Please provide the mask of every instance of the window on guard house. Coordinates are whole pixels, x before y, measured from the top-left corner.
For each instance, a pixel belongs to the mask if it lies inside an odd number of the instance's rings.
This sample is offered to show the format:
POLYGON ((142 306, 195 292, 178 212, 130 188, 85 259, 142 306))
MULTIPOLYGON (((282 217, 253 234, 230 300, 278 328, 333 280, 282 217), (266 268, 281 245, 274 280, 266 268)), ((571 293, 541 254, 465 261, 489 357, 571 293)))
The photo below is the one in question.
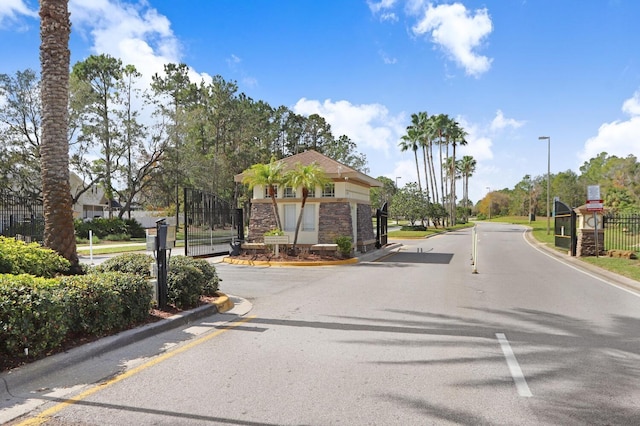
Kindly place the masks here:
POLYGON ((286 198, 295 198, 296 196, 296 192, 294 188, 292 187, 287 186, 284 188, 284 192, 283 197, 286 198))
POLYGON ((325 185, 323 189, 322 197, 335 197, 335 187, 334 183, 329 183, 325 185))
MULTIPOLYGON (((267 184, 264 188, 265 188, 264 193, 264 198, 271 198, 269 192, 269 188, 267 184)), ((275 198, 278 198, 278 187, 277 185, 273 185, 275 198)))

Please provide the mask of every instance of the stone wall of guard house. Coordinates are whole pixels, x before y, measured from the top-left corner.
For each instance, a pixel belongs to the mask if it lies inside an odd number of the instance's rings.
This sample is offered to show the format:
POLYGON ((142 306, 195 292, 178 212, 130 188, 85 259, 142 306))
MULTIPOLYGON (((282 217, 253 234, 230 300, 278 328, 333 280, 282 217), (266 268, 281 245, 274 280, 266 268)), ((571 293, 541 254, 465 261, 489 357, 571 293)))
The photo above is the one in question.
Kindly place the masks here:
POLYGON ((372 223, 372 210, 370 205, 366 204, 357 204, 357 239, 356 246, 359 252, 366 252, 375 249, 375 234, 372 223))
POLYGON ((353 228, 350 205, 348 202, 324 202, 319 204, 319 216, 318 244, 331 244, 335 242, 335 238, 341 236, 353 236, 353 228))
MULTIPOLYGON (((596 239, 593 229, 578 229, 577 235, 576 257, 596 256, 596 239)), ((597 254, 601 255, 605 254, 604 245, 604 232, 602 229, 598 229, 597 241, 598 249, 597 254)))
POLYGON ((269 203, 251 203, 250 220, 247 238, 248 241, 253 241, 262 240, 265 233, 276 228, 276 220, 273 213, 273 206, 269 203))

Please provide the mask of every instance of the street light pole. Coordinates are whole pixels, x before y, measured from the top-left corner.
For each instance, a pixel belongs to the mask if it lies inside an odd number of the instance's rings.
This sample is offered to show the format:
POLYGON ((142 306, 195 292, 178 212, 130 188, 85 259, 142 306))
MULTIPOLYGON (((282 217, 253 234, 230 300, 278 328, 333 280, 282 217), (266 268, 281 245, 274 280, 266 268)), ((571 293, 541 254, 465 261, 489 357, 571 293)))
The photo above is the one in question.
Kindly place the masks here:
POLYGON ((547 181, 547 201, 546 199, 547 207, 547 235, 551 234, 550 233, 550 136, 541 136, 537 139, 542 140, 547 140, 548 144, 548 160, 547 181))

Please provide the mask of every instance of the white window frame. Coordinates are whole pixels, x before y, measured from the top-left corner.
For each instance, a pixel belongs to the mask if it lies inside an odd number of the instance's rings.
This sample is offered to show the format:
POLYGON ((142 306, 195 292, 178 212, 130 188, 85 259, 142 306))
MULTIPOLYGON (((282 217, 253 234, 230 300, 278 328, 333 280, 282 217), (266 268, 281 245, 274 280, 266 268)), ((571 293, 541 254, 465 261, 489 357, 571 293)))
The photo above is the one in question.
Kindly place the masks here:
POLYGON ((283 221, 282 225, 284 229, 282 231, 289 232, 294 232, 295 230, 297 218, 296 211, 296 204, 283 204, 283 221))
POLYGON ((283 198, 296 198, 296 193, 295 188, 288 186, 284 187, 283 198))
POLYGON ((327 198, 331 198, 335 197, 335 184, 333 183, 327 183, 322 189, 322 197, 327 198))
MULTIPOLYGON (((264 187, 264 197, 265 199, 269 199, 272 197, 270 197, 268 189, 269 187, 270 186, 266 185, 264 187)), ((274 188, 275 198, 278 198, 278 185, 273 185, 274 188)))
POLYGON ((303 231, 316 231, 316 208, 315 204, 305 204, 303 211, 303 215, 301 227, 303 231))

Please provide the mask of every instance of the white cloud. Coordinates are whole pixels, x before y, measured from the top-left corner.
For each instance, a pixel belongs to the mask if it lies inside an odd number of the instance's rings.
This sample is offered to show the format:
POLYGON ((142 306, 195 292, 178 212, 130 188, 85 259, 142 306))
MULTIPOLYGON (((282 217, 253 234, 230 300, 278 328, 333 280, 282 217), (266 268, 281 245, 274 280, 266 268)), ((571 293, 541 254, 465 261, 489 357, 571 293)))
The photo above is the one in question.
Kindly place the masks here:
POLYGON ((10 22, 17 22, 20 16, 24 16, 33 18, 37 18, 38 14, 37 10, 32 10, 25 4, 24 0, 2 0, 0 3, 0 28, 2 28, 10 22))
POLYGON ((334 136, 346 135, 358 145, 359 149, 365 153, 369 149, 383 152, 388 156, 390 149, 396 149, 397 142, 405 129, 404 115, 394 116, 390 115, 386 107, 379 104, 372 104, 354 105, 347 101, 332 102, 329 98, 323 102, 302 98, 292 108, 295 113, 308 116, 315 113, 321 115, 331 126, 334 136))
POLYGON ((381 50, 380 49, 379 54, 385 64, 390 65, 392 65, 397 63, 397 58, 393 57, 389 57, 386 52, 385 52, 381 50))
POLYGON ((479 55, 476 51, 481 45, 484 40, 492 31, 492 22, 486 8, 476 10, 474 14, 470 13, 463 4, 459 3, 438 5, 434 7, 430 2, 418 22, 412 29, 415 35, 423 35, 430 34, 432 42, 440 46, 450 58, 463 67, 468 75, 478 76, 489 70, 492 60, 485 56, 479 55))
POLYGON ((398 0, 381 0, 377 2, 371 0, 367 0, 367 3, 372 13, 377 14, 384 10, 389 9, 393 7, 397 1, 398 0))
POLYGON ((519 121, 515 119, 511 118, 506 118, 501 110, 497 110, 495 117, 491 123, 490 127, 491 131, 496 132, 500 131, 504 129, 509 128, 516 129, 524 125, 526 123, 523 121, 519 121))
MULTIPOLYGON (((83 36, 92 39, 92 51, 96 54, 108 54, 122 60, 124 64, 133 64, 143 76, 144 83, 148 83, 154 73, 163 73, 164 65, 168 63, 179 63, 182 57, 180 43, 172 31, 170 21, 156 10, 152 8, 145 2, 138 4, 128 4, 111 0, 93 0, 89 2, 82 0, 70 0, 69 6, 73 28, 83 36)), ((206 74, 199 74, 191 70, 190 77, 194 81, 198 82, 203 79, 210 82, 210 77, 206 74)))
POLYGON ((493 160, 493 154, 492 149, 493 143, 491 138, 485 134, 487 130, 483 130, 480 126, 469 122, 463 117, 457 117, 456 120, 460 125, 468 134, 466 138, 468 144, 459 147, 460 157, 467 155, 473 156, 479 164, 483 161, 493 160))
POLYGON ((625 157, 631 154, 640 157, 640 91, 637 91, 632 97, 624 102, 622 107, 622 111, 631 117, 625 121, 617 121, 602 124, 598 130, 598 134, 586 141, 584 148, 578 155, 581 161, 588 161, 603 152, 621 157, 625 157))

